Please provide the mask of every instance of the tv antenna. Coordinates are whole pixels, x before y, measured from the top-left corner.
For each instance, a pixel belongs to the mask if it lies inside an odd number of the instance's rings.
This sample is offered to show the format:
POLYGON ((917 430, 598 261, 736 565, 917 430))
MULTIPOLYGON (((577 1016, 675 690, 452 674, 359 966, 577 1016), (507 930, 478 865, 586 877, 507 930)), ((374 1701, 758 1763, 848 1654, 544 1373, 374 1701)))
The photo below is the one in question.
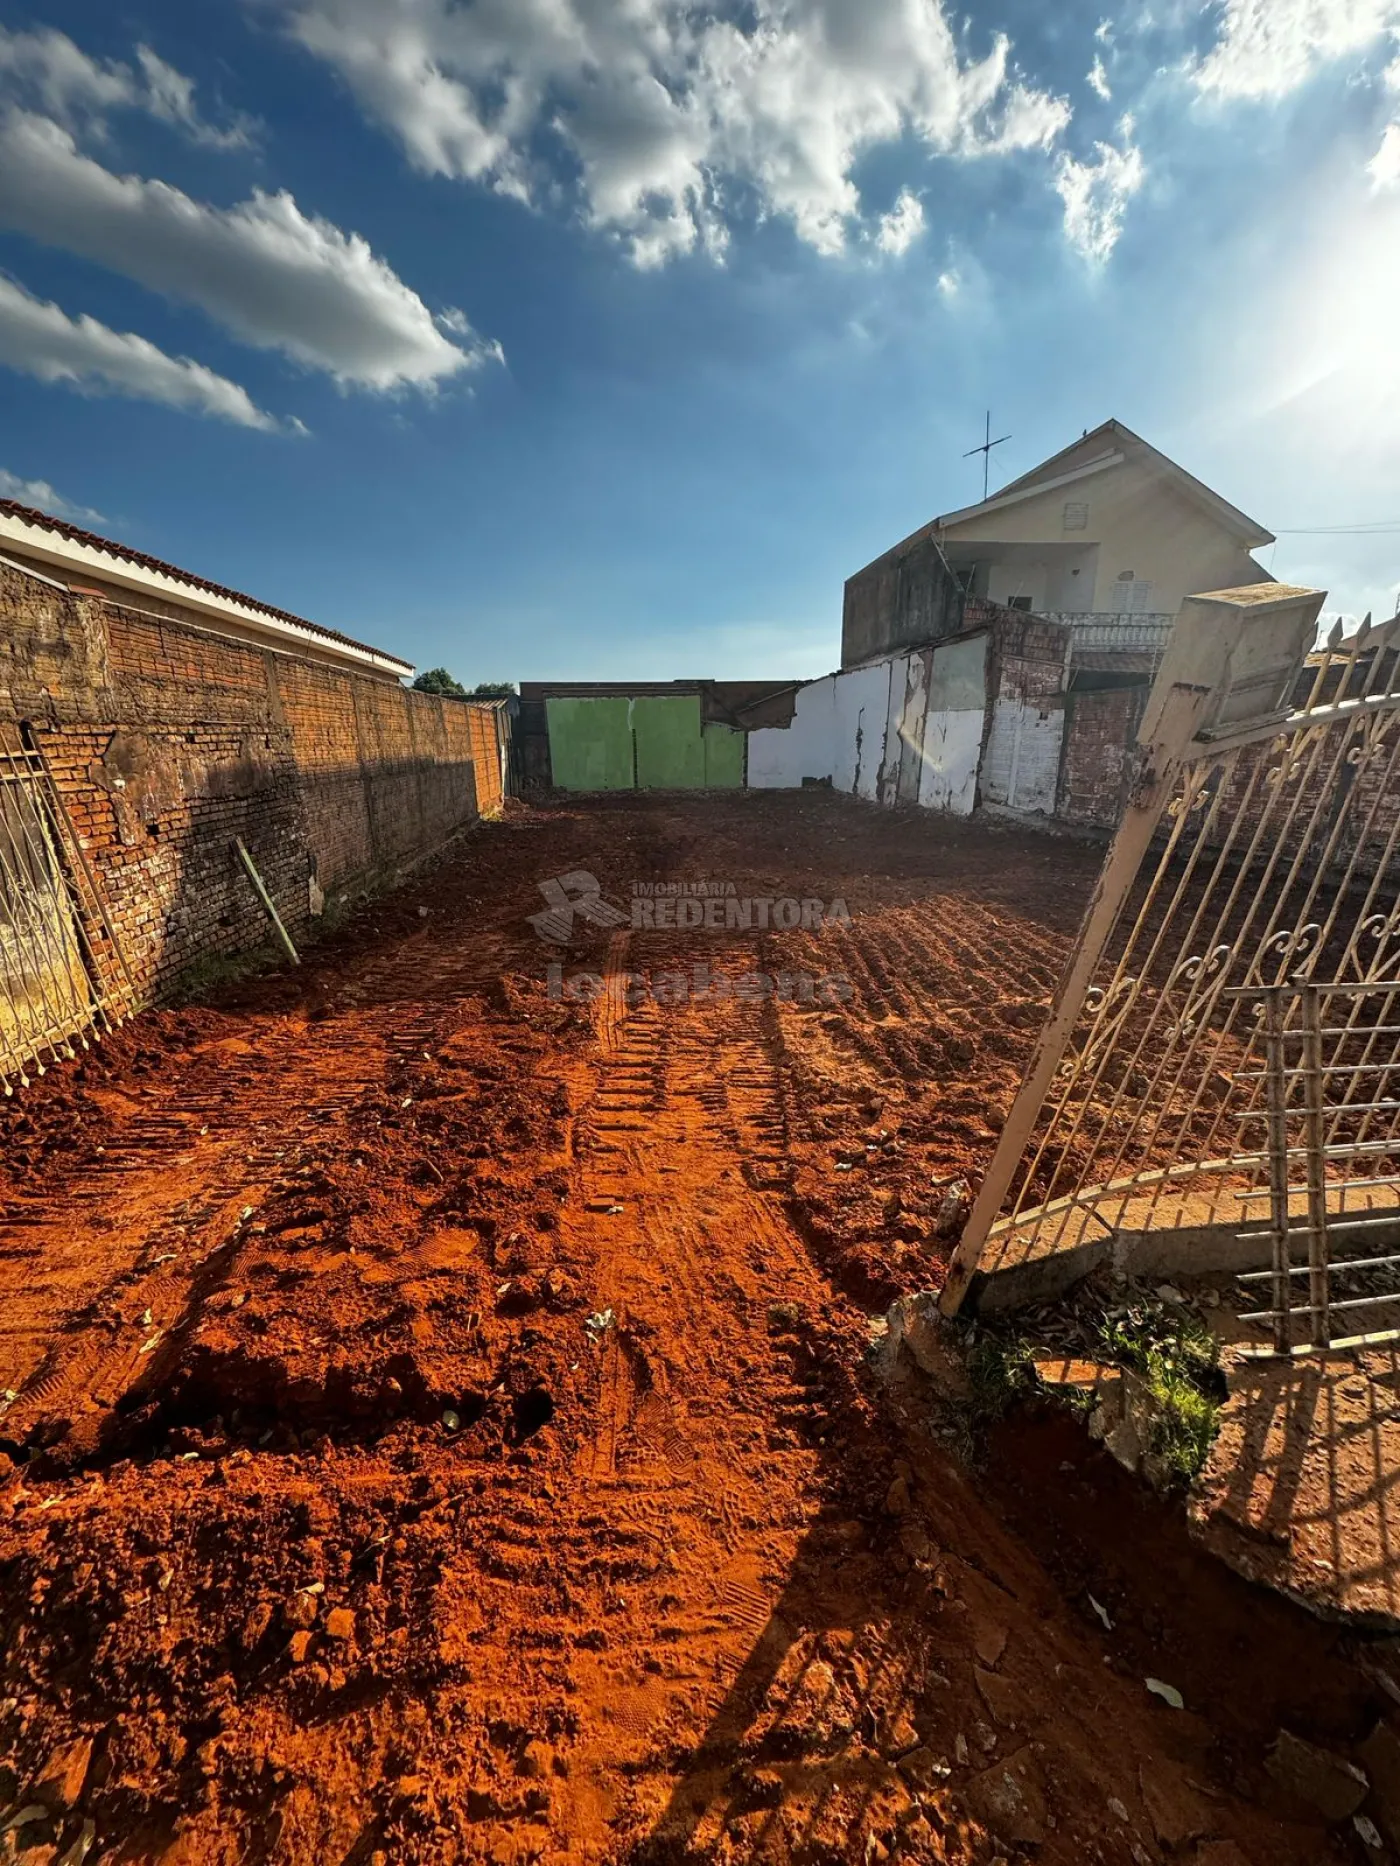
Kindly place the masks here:
POLYGON ((1004 435, 995 440, 990 437, 990 410, 986 414, 985 438, 982 445, 966 452, 963 457, 971 457, 976 454, 982 454, 984 459, 984 485, 983 502, 988 498, 990 453, 993 448, 1011 438, 1010 434, 1004 435))

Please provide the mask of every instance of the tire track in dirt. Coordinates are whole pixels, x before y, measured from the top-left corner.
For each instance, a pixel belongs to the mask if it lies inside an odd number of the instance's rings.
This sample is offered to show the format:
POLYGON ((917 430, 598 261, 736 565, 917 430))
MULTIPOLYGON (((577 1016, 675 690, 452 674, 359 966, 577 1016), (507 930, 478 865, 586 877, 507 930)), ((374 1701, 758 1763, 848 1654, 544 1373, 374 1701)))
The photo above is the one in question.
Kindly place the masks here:
MULTIPOLYGON (((574 1256, 593 1260, 598 1316, 598 1408, 553 1521, 515 1524, 520 1545, 558 1548, 561 1527, 601 1595, 585 1620, 609 1628, 600 1651, 575 1642, 567 1667, 576 1719, 567 1780, 552 1784, 551 1833, 574 1841, 543 1848, 540 1859, 573 1862, 605 1857, 585 1837, 626 1818, 617 1798, 619 1768, 666 1785, 665 1756, 733 1681, 765 1624, 808 1512, 785 1522, 772 1509, 777 1466, 786 1498, 813 1487, 821 1413, 770 1341, 769 1297, 810 1288, 811 1268, 780 1199, 783 1121, 778 1078, 760 1006, 626 1003, 630 936, 623 932, 609 944, 603 988, 593 1007, 598 1056, 596 1083, 574 1126, 581 1196, 566 1220, 574 1256), (597 1535, 606 1525, 602 1546, 624 1557, 615 1583, 600 1574, 597 1535)), ((477 1677, 511 1661, 497 1651, 477 1677)))

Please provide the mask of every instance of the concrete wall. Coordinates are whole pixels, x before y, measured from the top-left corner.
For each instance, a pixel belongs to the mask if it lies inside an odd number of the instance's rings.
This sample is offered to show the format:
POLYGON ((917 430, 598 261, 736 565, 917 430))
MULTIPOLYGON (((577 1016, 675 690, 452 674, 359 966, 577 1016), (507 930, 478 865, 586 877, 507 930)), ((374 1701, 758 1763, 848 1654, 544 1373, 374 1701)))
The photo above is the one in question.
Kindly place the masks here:
POLYGON ((925 722, 921 738, 909 747, 917 750, 918 783, 915 800, 922 806, 961 815, 970 814, 975 807, 986 715, 986 672, 989 642, 987 634, 941 644, 932 654, 925 722))
POLYGON ((1175 613, 1186 595, 1266 581, 1266 573, 1220 523, 1147 460, 1130 460, 1082 480, 1019 500, 1003 509, 945 528, 941 535, 947 546, 1046 544, 1073 548, 1083 571, 1067 599, 1059 566, 1048 556, 1043 571, 1035 572, 1022 553, 987 595, 997 601, 1019 591, 1032 596, 1032 608, 1175 613), (1067 508, 1088 507, 1083 528, 1066 529, 1067 508))
POLYGON ((890 716, 893 668, 905 669, 904 656, 812 681, 798 690, 792 724, 788 727, 759 729, 748 734, 748 781, 750 788, 795 788, 808 781, 830 783, 835 789, 873 801, 880 800, 890 716))
POLYGON ((502 800, 497 710, 426 694, 218 637, 101 599, 81 596, 0 564, 0 720, 25 725, 46 757, 144 998, 151 998, 197 957, 242 950, 267 938, 267 923, 233 851, 234 837, 243 838, 293 932, 319 913, 322 895, 390 874, 502 800))
POLYGON ((850 578, 844 587, 841 662, 843 668, 957 632, 961 624, 961 590, 927 528, 887 552, 850 578))
POLYGON ((1056 803, 1070 628, 969 598, 965 614, 977 625, 951 639, 810 683, 798 690, 791 727, 755 731, 749 734, 749 785, 756 788, 795 787, 807 781, 827 782, 840 791, 883 804, 908 803, 965 815, 984 802, 1022 813, 1052 813, 1056 803))

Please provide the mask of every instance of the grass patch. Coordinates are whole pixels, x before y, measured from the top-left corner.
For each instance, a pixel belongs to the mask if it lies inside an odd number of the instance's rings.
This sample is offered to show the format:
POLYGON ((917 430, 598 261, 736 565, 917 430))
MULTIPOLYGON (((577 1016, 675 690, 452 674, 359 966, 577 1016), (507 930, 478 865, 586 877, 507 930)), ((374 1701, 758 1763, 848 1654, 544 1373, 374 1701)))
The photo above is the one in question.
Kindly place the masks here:
POLYGON ((1156 1459, 1169 1479, 1188 1486, 1203 1468, 1218 1431, 1223 1382, 1218 1363, 1218 1344, 1200 1317, 1184 1305, 1144 1300, 1104 1315, 1099 1326, 1103 1355, 1140 1374, 1153 1399, 1155 1418, 1149 1454, 1156 1459))
POLYGON ((1037 1384, 1032 1364, 1032 1344, 1020 1336, 999 1334, 982 1330, 967 1355, 967 1369, 973 1413, 979 1425, 986 1426, 1000 1418, 1019 1400, 1031 1393, 1037 1384))

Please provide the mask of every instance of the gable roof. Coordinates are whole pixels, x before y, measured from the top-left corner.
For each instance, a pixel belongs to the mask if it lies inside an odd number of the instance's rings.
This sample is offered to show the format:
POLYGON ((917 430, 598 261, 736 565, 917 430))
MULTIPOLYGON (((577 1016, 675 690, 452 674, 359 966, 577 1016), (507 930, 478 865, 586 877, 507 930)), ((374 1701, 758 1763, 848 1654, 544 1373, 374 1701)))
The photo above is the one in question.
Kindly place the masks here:
POLYGON ((1092 476, 1133 460, 1148 465, 1179 493, 1204 510, 1248 549, 1275 542, 1272 534, 1180 466, 1116 420, 1110 419, 1007 485, 983 502, 942 515, 932 522, 935 530, 997 511, 1031 497, 1092 476))
POLYGON ((202 615, 223 615, 263 630, 289 644, 297 640, 333 644, 340 660, 372 666, 378 673, 400 677, 414 673, 413 664, 325 627, 193 574, 19 502, 0 498, 0 552, 8 541, 15 549, 34 553, 54 567, 81 573, 85 569, 110 581, 190 606, 202 615))

